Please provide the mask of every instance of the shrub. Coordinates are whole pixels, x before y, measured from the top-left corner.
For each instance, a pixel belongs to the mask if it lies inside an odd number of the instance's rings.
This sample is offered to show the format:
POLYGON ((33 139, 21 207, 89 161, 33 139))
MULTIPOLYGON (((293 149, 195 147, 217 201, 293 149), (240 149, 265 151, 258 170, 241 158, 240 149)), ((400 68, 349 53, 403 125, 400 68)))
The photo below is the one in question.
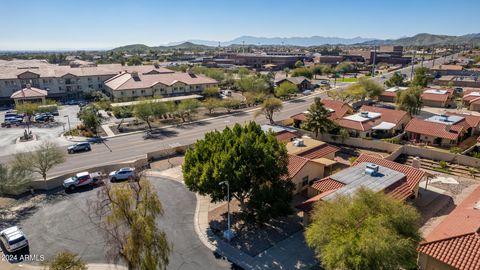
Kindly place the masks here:
POLYGON ((351 164, 352 164, 356 161, 358 157, 352 156, 348 158, 348 160, 350 163, 351 164))
POLYGON ((439 164, 440 168, 445 170, 449 167, 448 166, 447 162, 442 160, 443 161, 439 161, 439 164))

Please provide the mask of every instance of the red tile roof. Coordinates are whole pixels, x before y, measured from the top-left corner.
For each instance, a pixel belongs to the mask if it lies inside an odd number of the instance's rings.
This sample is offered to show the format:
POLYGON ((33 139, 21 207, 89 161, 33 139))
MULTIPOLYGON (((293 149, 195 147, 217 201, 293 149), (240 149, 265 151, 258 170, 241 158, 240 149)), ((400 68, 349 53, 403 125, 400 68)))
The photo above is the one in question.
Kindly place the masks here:
POLYGON ((364 154, 361 154, 356 160, 353 165, 360 163, 365 162, 373 163, 390 169, 404 173, 406 176, 406 181, 409 187, 410 191, 410 196, 413 191, 418 185, 421 180, 426 174, 426 172, 407 165, 404 165, 396 162, 381 158, 379 158, 364 154))
POLYGON ((339 148, 325 143, 326 144, 323 144, 303 152, 296 154, 298 155, 305 158, 310 159, 314 159, 323 157, 335 152, 339 151, 339 148))
POLYGON ((298 136, 298 135, 292 132, 285 130, 278 132, 276 135, 277 140, 280 142, 288 142, 292 139, 298 136))
POLYGON ((447 125, 439 123, 427 121, 416 118, 412 118, 405 128, 406 132, 421 134, 434 137, 438 137, 453 140, 457 140, 461 134, 462 130, 459 125, 451 125, 450 129, 451 130, 447 131, 447 125))
POLYGON ((445 102, 453 95, 453 91, 452 89, 448 89, 446 94, 440 94, 426 93, 424 92, 421 96, 422 100, 435 101, 441 102, 445 102))
POLYGON ((465 126, 468 128, 470 127, 475 128, 479 126, 480 124, 480 116, 470 115, 472 114, 465 114, 452 112, 448 112, 445 114, 450 115, 455 115, 460 116, 465 118, 465 120, 461 122, 466 122, 467 125, 465 126))
POLYGON ((309 160, 309 159, 295 155, 291 154, 288 154, 288 173, 289 177, 294 177, 303 167, 309 160))
POLYGON ((365 111, 372 112, 381 113, 380 117, 370 120, 362 122, 350 120, 342 118, 335 121, 339 126, 349 129, 352 129, 360 131, 366 131, 379 124, 382 122, 389 122, 397 125, 401 122, 404 117, 410 117, 407 112, 400 110, 396 110, 379 107, 369 106, 364 105, 360 109, 360 111, 365 111))
POLYGON ((396 97, 397 93, 398 92, 384 91, 379 95, 389 97, 396 97))
POLYGON ((306 118, 306 117, 305 113, 299 113, 297 114, 296 114, 292 116, 290 116, 290 118, 296 120, 300 121, 304 121, 306 118))
MULTIPOLYGON (((403 173, 406 177, 396 184, 385 189, 385 193, 397 199, 403 200, 411 196, 416 189, 419 183, 425 176, 426 172, 416 168, 384 159, 371 156, 369 155, 363 154, 360 155, 352 166, 365 162, 372 163, 397 171, 403 173)), ((329 177, 326 177, 314 183, 313 183, 311 187, 319 191, 320 193, 297 206, 297 208, 307 211, 311 210, 312 206, 310 204, 320 200, 327 195, 326 192, 330 193, 344 186, 344 184, 334 180, 329 177)))
POLYGON ((420 244, 418 251, 447 264, 457 269, 472 270, 480 269, 480 209, 475 209, 474 206, 480 204, 480 187, 477 187, 470 195, 447 216, 426 238, 426 242, 420 244))

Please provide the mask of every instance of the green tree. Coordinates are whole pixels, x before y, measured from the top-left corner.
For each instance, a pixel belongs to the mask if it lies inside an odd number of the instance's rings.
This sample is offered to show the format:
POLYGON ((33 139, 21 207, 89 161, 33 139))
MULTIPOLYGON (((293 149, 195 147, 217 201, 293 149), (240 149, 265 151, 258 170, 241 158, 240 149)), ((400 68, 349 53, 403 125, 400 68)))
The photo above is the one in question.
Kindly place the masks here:
POLYGON ((0 164, 0 196, 10 194, 14 195, 15 194, 20 194, 26 190, 30 186, 32 179, 32 175, 29 171, 19 167, 6 164, 0 164))
POLYGON ((282 101, 279 99, 272 97, 265 99, 262 104, 261 109, 255 112, 255 117, 256 117, 261 114, 265 115, 265 117, 269 120, 271 124, 275 124, 273 117, 275 113, 280 111, 283 107, 282 101))
POLYGON ((296 94, 298 91, 298 87, 294 84, 290 82, 287 81, 282 83, 275 88, 275 95, 278 97, 288 97, 288 96, 296 94))
MULTIPOLYGON (((384 90, 382 86, 374 81, 363 77, 358 80, 357 84, 364 90, 365 94, 365 96, 372 99, 378 98, 383 91, 384 90)), ((361 97, 363 99, 366 97, 361 97)))
POLYGON ((315 65, 312 67, 312 71, 314 75, 314 77, 315 79, 317 75, 321 75, 325 73, 324 72, 325 66, 323 65, 315 65))
POLYGON ((235 84, 236 88, 243 92, 251 91, 254 92, 265 92, 269 89, 269 85, 265 78, 261 77, 253 76, 244 76, 246 77, 242 77, 238 80, 237 80, 235 84))
POLYGON ((138 119, 143 121, 147 123, 149 129, 152 129, 151 122, 155 116, 154 105, 152 101, 144 100, 142 100, 135 105, 133 111, 134 116, 138 119))
POLYGON ((412 86, 427 87, 428 83, 430 83, 433 79, 429 74, 430 69, 423 67, 419 68, 416 68, 415 70, 415 74, 411 84, 412 86))
POLYGON ((294 77, 304 76, 305 77, 311 79, 313 78, 313 71, 309 68, 304 67, 300 67, 293 70, 291 76, 294 77))
POLYGON ((89 105, 85 107, 81 109, 81 110, 78 114, 78 118, 81 120, 85 127, 86 127, 92 130, 97 134, 97 127, 102 124, 103 120, 101 116, 100 117, 94 105, 89 105))
POLYGON ((232 110, 239 108, 238 107, 240 106, 241 102, 238 100, 232 98, 229 98, 222 100, 220 103, 222 107, 226 109, 229 114, 232 110))
POLYGON ((299 61, 296 61, 294 65, 296 67, 294 68, 299 68, 304 66, 304 64, 301 60, 297 60, 299 61))
POLYGON ((347 139, 351 136, 350 135, 347 129, 343 128, 340 128, 339 133, 340 139, 341 137, 341 142, 344 143, 346 139, 347 139))
POLYGON ((47 268, 50 270, 86 270, 88 269, 86 264, 82 259, 78 257, 78 255, 73 253, 69 251, 65 251, 56 255, 54 259, 46 264, 47 268))
POLYGON ((393 87, 397 86, 400 87, 405 86, 404 78, 402 74, 399 72, 395 72, 385 83, 387 87, 393 87))
POLYGON ((97 194, 97 199, 88 202, 92 214, 91 221, 103 230, 106 243, 108 257, 116 263, 120 258, 125 261, 129 269, 165 269, 169 262, 169 256, 172 248, 165 233, 158 228, 157 221, 164 213, 162 205, 154 188, 148 180, 141 179, 138 181, 133 181, 121 183, 117 185, 103 185, 99 190, 97 194))
POLYGON ((211 113, 217 108, 221 106, 221 101, 219 99, 215 98, 208 98, 203 102, 203 106, 209 111, 209 114, 213 114, 211 113))
POLYGON ((20 168, 28 172, 32 173, 36 173, 40 174, 45 182, 47 179, 47 172, 51 169, 56 165, 63 163, 66 159, 66 155, 64 151, 59 148, 55 143, 49 141, 45 141, 33 151, 29 152, 17 153, 14 157, 13 166, 20 168))
POLYGON ((218 97, 219 93, 220 93, 220 89, 218 87, 214 87, 213 86, 209 87, 206 87, 202 92, 205 97, 218 97))
POLYGON ((420 87, 416 86, 411 86, 413 87, 410 87, 406 90, 402 91, 398 91, 396 95, 396 104, 398 109, 406 111, 412 115, 414 115, 420 113, 422 106, 422 98, 421 100, 422 91, 420 87))
POLYGON ((127 63, 128 66, 135 66, 142 65, 142 61, 144 60, 138 56, 132 56, 128 58, 127 63))
POLYGON ((185 99, 187 100, 183 100, 178 104, 177 108, 177 112, 178 116, 182 119, 182 123, 186 121, 186 117, 190 117, 192 115, 196 113, 201 104, 198 100, 194 99, 185 99))
POLYGON ((335 71, 342 74, 343 76, 346 73, 353 72, 355 70, 355 66, 350 62, 341 62, 335 67, 335 71))
POLYGON ((322 201, 316 205, 312 221, 306 230, 305 235, 307 244, 314 250, 325 269, 417 269, 417 255, 416 248, 421 240, 420 227, 420 215, 414 208, 381 192, 375 192, 362 188, 352 197, 340 196, 330 201, 322 201))
POLYGON ((40 104, 36 103, 24 103, 22 104, 17 104, 15 107, 16 110, 21 113, 24 113, 26 117, 27 129, 29 129, 31 122, 32 118, 35 114, 35 113, 39 111, 39 108, 40 104))
POLYGON ((319 133, 326 133, 335 127, 334 122, 328 118, 330 113, 324 106, 319 97, 315 97, 314 102, 310 106, 306 114, 306 118, 301 127, 314 133, 317 138, 319 133))
POLYGON ((239 201, 243 219, 249 221, 264 222, 276 217, 290 213, 291 209, 290 204, 292 198, 294 186, 291 181, 285 181, 282 177, 287 175, 288 156, 285 146, 277 141, 273 133, 266 133, 261 130, 260 126, 253 122, 243 127, 237 123, 232 129, 227 127, 222 132, 214 131, 206 134, 204 139, 197 141, 193 148, 187 150, 185 157, 185 162, 182 168, 185 184, 192 191, 205 195, 209 195, 213 202, 225 201, 227 190, 219 186, 220 181, 229 181, 231 196, 239 201))

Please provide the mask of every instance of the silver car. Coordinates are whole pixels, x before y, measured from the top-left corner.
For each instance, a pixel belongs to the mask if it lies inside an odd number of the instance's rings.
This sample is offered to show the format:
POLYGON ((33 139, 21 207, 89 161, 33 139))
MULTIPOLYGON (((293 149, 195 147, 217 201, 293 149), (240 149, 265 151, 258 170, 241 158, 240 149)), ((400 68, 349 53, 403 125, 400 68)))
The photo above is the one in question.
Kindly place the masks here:
POLYGON ((0 239, 8 252, 13 252, 24 248, 28 246, 28 241, 24 233, 17 226, 13 226, 13 227, 8 228, 0 232, 0 239))
POLYGON ((127 167, 123 168, 122 168, 116 171, 112 171, 109 175, 110 181, 111 182, 126 180, 131 180, 135 178, 136 176, 135 168, 127 167))

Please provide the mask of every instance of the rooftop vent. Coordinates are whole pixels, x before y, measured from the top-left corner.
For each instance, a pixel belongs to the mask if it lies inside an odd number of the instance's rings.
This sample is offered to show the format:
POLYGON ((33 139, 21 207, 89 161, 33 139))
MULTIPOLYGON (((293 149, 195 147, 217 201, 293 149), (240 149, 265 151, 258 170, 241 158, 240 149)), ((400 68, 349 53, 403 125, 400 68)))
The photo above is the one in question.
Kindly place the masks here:
POLYGON ((361 113, 360 111, 360 116, 366 118, 370 117, 369 116, 369 113, 366 111, 362 111, 361 113))
POLYGON ((137 71, 132 71, 131 74, 132 78, 136 81, 139 81, 140 79, 137 71))
POLYGON ((477 210, 480 210, 480 201, 477 201, 474 205, 474 207, 473 208, 477 210))
POLYGON ((196 76, 193 71, 189 68, 187 71, 188 75, 193 78, 196 78, 196 76))
POLYGON ((372 175, 370 176, 374 176, 378 173, 379 169, 379 165, 371 163, 367 164, 367 165, 365 169, 365 174, 372 175))
POLYGON ((297 139, 293 141, 293 145, 297 147, 304 147, 305 145, 303 139, 297 139))

